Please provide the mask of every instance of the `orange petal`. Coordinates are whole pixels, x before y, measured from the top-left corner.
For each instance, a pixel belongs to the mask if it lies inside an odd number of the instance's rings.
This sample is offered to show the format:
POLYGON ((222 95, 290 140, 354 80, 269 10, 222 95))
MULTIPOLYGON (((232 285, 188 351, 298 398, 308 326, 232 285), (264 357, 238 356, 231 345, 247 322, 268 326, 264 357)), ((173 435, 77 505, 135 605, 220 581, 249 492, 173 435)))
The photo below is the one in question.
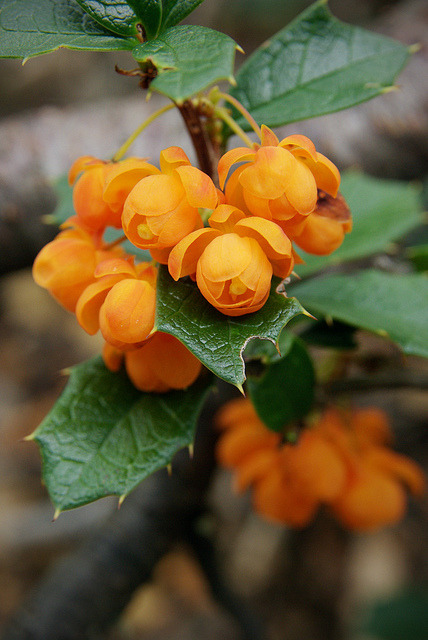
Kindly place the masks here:
POLYGON ((128 158, 120 162, 112 164, 108 171, 106 176, 103 194, 103 199, 110 207, 116 211, 122 211, 124 203, 131 190, 139 181, 147 176, 160 173, 158 169, 144 160, 136 158, 128 158))
POLYGON ((425 476, 421 468, 415 462, 403 455, 382 447, 372 447, 366 451, 364 458, 366 462, 380 470, 390 475, 406 485, 413 495, 422 496, 426 489, 426 481, 425 476))
POLYGON ((155 374, 152 368, 152 361, 146 357, 146 348, 150 342, 150 340, 137 350, 130 350, 125 353, 125 365, 128 376, 136 388, 144 392, 165 392, 169 390, 168 385, 158 378, 155 374))
POLYGON ((320 216, 315 213, 311 213, 306 219, 299 233, 294 236, 293 239, 299 247, 308 253, 316 255, 328 255, 335 251, 342 243, 345 236, 342 223, 332 219, 320 216))
POLYGON ((157 262, 161 264, 168 264, 169 256, 171 251, 171 247, 161 248, 155 247, 151 247, 150 249, 150 253, 153 259, 157 262))
POLYGON ((244 459, 237 469, 234 485, 238 492, 242 492, 252 484, 267 475, 278 462, 280 454, 278 449, 259 449, 244 459))
POLYGON ((261 146, 272 146, 276 147, 279 143, 279 140, 275 133, 268 127, 262 123, 261 130, 261 146))
POLYGON ((146 353, 146 357, 150 360, 152 369, 156 377, 160 379, 169 389, 184 389, 190 386, 196 379, 201 371, 202 365, 200 361, 175 337, 161 332, 156 332, 153 337, 144 348, 146 353))
POLYGON ((103 348, 102 353, 103 360, 105 365, 110 371, 114 372, 118 372, 122 365, 124 353, 111 345, 105 341, 103 348))
POLYGON ((301 214, 307 214, 314 210, 318 199, 317 186, 313 175, 306 165, 300 159, 296 161, 296 167, 292 180, 286 189, 285 194, 290 204, 301 214))
POLYGON ((184 165, 191 164, 189 159, 182 148, 176 146, 172 146, 167 148, 160 153, 160 167, 162 172, 167 174, 171 174, 177 167, 184 165))
POLYGON ((236 169, 230 176, 227 182, 225 190, 225 202, 222 204, 227 204, 232 205, 243 211, 246 215, 250 215, 251 213, 246 204, 244 197, 242 185, 240 184, 239 179, 242 172, 246 167, 246 165, 242 165, 236 169))
POLYGON ((249 428, 234 429, 226 432, 221 437, 217 445, 217 458, 222 466, 229 467, 239 467, 246 460, 256 452, 264 450, 275 450, 280 442, 280 436, 277 434, 267 429, 261 430, 248 427, 249 428))
POLYGON ((269 260, 274 260, 286 257, 291 257, 292 253, 292 248, 290 240, 282 230, 275 222, 258 217, 246 218, 238 222, 235 226, 235 233, 240 235, 254 238, 259 244, 269 260))
POLYGON ((229 234, 219 235, 210 242, 201 256, 200 261, 201 270, 208 279, 213 282, 223 282, 240 275, 248 266, 253 258, 253 247, 248 238, 241 238, 236 234, 233 233, 229 234))
POLYGON ((344 488, 347 477, 347 469, 344 461, 337 450, 325 439, 319 434, 311 430, 304 430, 297 444, 284 449, 286 456, 284 463, 291 478, 292 483, 296 483, 300 487, 308 494, 321 501, 329 502, 337 498, 344 488))
POLYGON ((361 531, 368 531, 377 529, 383 526, 392 524, 400 520, 405 513, 406 500, 404 491, 398 482, 366 464, 360 464, 357 475, 341 495, 338 500, 331 504, 332 511, 347 527, 361 531))
POLYGON ((393 439, 392 433, 390 428, 388 416, 384 411, 376 407, 366 407, 364 408, 354 409, 352 413, 352 427, 357 437, 363 444, 380 445, 391 444, 393 439))
POLYGON ((218 171, 220 188, 223 189, 229 172, 233 164, 240 162, 247 162, 255 159, 255 151, 252 150, 246 147, 238 147, 228 151, 223 155, 218 164, 218 171))
POLYGON ((298 163, 290 152, 279 147, 262 147, 256 152, 255 162, 245 167, 240 176, 240 181, 244 190, 259 197, 268 199, 280 197, 293 181, 298 163))
POLYGON ((113 286, 123 278, 121 274, 116 276, 107 276, 89 285, 83 292, 77 301, 76 310, 76 317, 79 323, 86 332, 91 335, 96 334, 99 329, 99 315, 100 309, 107 295, 113 286))
POLYGON ((314 516, 318 507, 318 503, 314 498, 292 488, 288 484, 281 469, 274 467, 266 476, 257 483, 254 489, 254 504, 257 511, 269 519, 296 527, 302 527, 307 525, 314 516))
POLYGON ((293 134, 283 139, 278 145, 287 149, 293 153, 293 155, 300 156, 311 157, 316 163, 317 159, 317 154, 315 146, 311 140, 307 137, 303 135, 297 134, 293 134))
POLYGON ((110 290, 100 311, 100 326, 102 334, 107 341, 114 345, 120 342, 130 344, 139 343, 147 338, 152 330, 154 325, 156 294, 155 289, 146 281, 131 279, 126 279, 119 282, 110 290))
POLYGON ((272 213, 270 203, 273 201, 268 199, 257 196, 247 190, 243 190, 243 195, 244 201, 246 206, 252 215, 264 218, 268 220, 272 220, 272 213))
POLYGON ((179 278, 196 273, 196 264, 205 248, 213 239, 219 235, 219 231, 212 229, 205 228, 193 232, 184 237, 172 250, 169 255, 168 262, 168 269, 170 274, 176 282, 179 278))
POLYGON ((132 277, 136 277, 136 272, 135 268, 131 262, 127 260, 119 258, 112 258, 105 260, 101 261, 97 266, 94 273, 95 277, 99 278, 108 275, 128 275, 132 277))
POLYGON ((258 417, 251 402, 246 398, 236 398, 223 405, 216 415, 216 424, 221 429, 232 428, 241 424, 246 424, 254 422, 262 429, 265 429, 264 425, 258 417))
POLYGON ((324 155, 317 152, 317 160, 316 162, 309 158, 301 157, 300 161, 305 163, 312 173, 315 179, 318 189, 323 190, 334 197, 336 198, 340 184, 340 174, 336 166, 327 158, 324 155))
POLYGON ((192 207, 213 209, 217 206, 218 198, 216 187, 209 176, 197 168, 189 165, 176 168, 176 172, 179 176, 184 189, 186 193, 186 197, 188 202, 192 207))
POLYGON ((68 181, 70 185, 73 185, 79 173, 90 167, 95 166, 101 166, 105 164, 102 160, 90 155, 79 157, 72 165, 69 171, 68 176, 68 181))
POLYGON ((222 204, 215 209, 209 218, 208 222, 211 228, 217 229, 225 233, 229 233, 233 231, 234 225, 241 219, 245 218, 245 214, 235 206, 226 204, 222 204))

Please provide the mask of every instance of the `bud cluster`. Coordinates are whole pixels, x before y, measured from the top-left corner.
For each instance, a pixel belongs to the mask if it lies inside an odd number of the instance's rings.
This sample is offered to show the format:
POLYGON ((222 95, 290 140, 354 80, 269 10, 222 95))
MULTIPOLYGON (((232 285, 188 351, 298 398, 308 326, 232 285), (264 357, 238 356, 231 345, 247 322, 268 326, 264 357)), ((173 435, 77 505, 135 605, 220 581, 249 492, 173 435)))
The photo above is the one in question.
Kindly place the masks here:
POLYGON ((386 414, 377 408, 366 408, 347 411, 335 407, 327 408, 315 423, 303 429, 296 444, 284 443, 282 435, 267 429, 258 417, 250 401, 246 399, 238 399, 224 406, 219 412, 217 422, 223 431, 217 447, 217 456, 221 464, 234 470, 236 490, 241 491, 252 486, 255 509, 268 519, 297 527, 306 526, 314 517, 320 506, 324 505, 348 528, 361 531, 369 531, 396 522, 403 517, 406 506, 406 488, 415 495, 423 495, 426 480, 418 465, 406 457, 392 451, 389 447, 392 437, 386 414))

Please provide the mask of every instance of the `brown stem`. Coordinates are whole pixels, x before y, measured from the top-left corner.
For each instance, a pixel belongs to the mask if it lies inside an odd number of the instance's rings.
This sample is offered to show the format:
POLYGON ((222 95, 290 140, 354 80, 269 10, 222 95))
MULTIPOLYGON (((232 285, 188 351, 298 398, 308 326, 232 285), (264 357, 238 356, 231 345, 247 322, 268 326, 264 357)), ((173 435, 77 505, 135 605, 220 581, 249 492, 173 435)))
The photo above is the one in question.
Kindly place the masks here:
POLYGON ((197 156, 200 169, 208 175, 216 182, 216 173, 215 169, 218 161, 218 156, 203 124, 201 118, 198 108, 190 101, 186 100, 182 105, 177 105, 193 143, 197 156))

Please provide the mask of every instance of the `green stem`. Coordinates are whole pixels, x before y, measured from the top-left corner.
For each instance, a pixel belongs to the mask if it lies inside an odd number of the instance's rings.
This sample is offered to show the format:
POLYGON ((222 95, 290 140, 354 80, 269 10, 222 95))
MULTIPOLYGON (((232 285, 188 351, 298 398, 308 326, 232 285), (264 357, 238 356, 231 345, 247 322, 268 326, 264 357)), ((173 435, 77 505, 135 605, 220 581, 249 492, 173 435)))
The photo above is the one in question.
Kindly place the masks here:
POLYGON ((159 109, 155 112, 140 125, 131 135, 127 140, 119 149, 113 157, 113 163, 121 160, 124 155, 135 140, 151 123, 166 112, 174 108, 176 105, 173 103, 165 106, 159 109))
POLYGON ((215 115, 225 122, 229 127, 250 149, 254 149, 254 143, 249 137, 230 115, 226 109, 221 107, 215 107, 215 115))
POLYGON ((251 115, 245 108, 237 99, 230 95, 219 91, 216 92, 216 97, 220 98, 228 102, 234 106, 241 114, 247 121, 253 130, 257 135, 261 139, 262 134, 261 129, 255 120, 251 115))

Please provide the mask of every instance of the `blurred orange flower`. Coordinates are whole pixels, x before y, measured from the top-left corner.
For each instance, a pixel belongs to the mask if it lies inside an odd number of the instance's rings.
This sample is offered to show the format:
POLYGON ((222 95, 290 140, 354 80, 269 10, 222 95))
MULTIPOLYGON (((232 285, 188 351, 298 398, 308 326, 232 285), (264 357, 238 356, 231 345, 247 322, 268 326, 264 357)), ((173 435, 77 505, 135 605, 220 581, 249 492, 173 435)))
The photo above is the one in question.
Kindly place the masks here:
POLYGON ((314 425, 303 430, 296 444, 284 443, 280 434, 268 430, 259 419, 249 400, 238 399, 222 408, 218 416, 218 424, 224 431, 218 443, 217 454, 220 463, 236 471, 235 487, 241 491, 252 485, 255 509, 267 518, 297 527, 306 526, 315 515, 320 505, 325 504, 346 527, 361 531, 369 531, 398 521, 404 515, 406 504, 406 488, 415 495, 421 495, 425 488, 425 478, 420 468, 411 460, 390 450, 387 445, 392 438, 385 412, 375 408, 344 411, 334 408, 327 409, 314 425))
POLYGON ((125 234, 135 246, 149 250, 157 261, 167 264, 169 252, 180 240, 193 231, 204 226, 198 208, 214 209, 218 201, 218 193, 211 179, 203 172, 192 166, 184 151, 178 147, 171 147, 161 152, 160 159, 161 173, 143 178, 131 191, 125 203, 122 219, 122 223, 125 234))

